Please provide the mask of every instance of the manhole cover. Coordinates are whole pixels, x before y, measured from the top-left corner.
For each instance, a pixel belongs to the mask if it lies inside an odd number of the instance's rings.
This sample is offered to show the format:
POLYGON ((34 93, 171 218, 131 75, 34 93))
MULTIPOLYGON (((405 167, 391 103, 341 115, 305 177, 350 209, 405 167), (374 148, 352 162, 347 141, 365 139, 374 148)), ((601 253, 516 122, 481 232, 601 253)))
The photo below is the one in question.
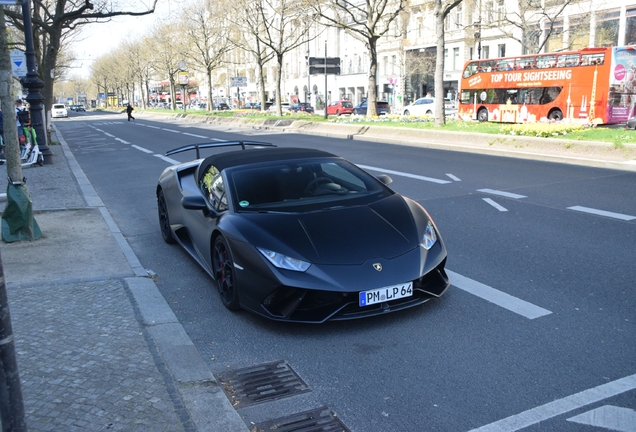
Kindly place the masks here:
POLYGON ((311 391, 307 385, 291 368, 285 361, 278 361, 220 373, 214 375, 232 404, 237 409, 253 404, 271 401, 311 391))
POLYGON ((271 431, 284 432, 351 432, 328 407, 323 407, 313 410, 259 423, 250 432, 267 432, 271 431))

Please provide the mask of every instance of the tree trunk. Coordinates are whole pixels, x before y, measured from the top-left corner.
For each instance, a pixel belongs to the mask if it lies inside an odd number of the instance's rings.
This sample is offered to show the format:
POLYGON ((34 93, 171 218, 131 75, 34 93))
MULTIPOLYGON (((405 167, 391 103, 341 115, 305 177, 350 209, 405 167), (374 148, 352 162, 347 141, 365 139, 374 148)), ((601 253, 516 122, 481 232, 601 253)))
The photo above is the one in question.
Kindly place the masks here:
POLYGON ((207 98, 208 102, 207 103, 207 111, 210 112, 212 111, 214 106, 212 98, 212 72, 214 72, 210 69, 207 74, 208 89, 207 98))
POLYGON ((378 115, 377 108, 377 38, 373 37, 369 41, 370 66, 369 70, 368 85, 367 108, 367 117, 374 117, 378 115))

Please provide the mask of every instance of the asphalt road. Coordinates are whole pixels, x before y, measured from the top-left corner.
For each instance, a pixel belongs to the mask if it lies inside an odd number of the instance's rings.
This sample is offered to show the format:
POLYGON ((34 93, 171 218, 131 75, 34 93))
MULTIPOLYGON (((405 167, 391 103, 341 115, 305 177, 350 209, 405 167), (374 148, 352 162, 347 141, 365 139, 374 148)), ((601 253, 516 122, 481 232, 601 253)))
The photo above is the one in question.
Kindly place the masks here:
MULTIPOLYGON (((257 131, 154 119, 127 122, 125 115, 76 113, 54 122, 144 267, 157 273, 157 285, 214 373, 285 359, 312 391, 238 410, 247 425, 327 405, 352 432, 415 431, 522 430, 535 431, 636 430, 636 173, 383 144, 257 131), (437 223, 449 252, 448 265, 453 285, 442 298, 406 311, 358 321, 305 325, 270 322, 246 312, 231 313, 223 307, 209 277, 182 249, 162 242, 157 221, 155 191, 157 179, 169 162, 160 156, 168 150, 188 143, 242 138, 273 142, 281 146, 315 147, 338 154, 375 173, 388 172, 394 181, 390 187, 424 205, 437 223)), ((183 152, 170 157, 183 162, 194 156, 183 152)))

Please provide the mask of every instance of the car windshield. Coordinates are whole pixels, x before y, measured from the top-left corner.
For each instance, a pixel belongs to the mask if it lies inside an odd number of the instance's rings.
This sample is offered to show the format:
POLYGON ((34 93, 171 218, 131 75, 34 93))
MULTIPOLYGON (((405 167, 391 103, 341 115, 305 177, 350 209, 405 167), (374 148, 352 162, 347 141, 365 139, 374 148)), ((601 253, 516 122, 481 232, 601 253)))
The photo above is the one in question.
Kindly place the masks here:
POLYGON ((231 195, 237 212, 310 212, 335 207, 345 207, 369 204, 392 194, 392 192, 376 179, 347 161, 341 159, 329 158, 278 162, 228 169, 228 175, 231 195))
POLYGON ((342 107, 345 108, 353 108, 353 104, 351 102, 345 101, 341 103, 342 107))

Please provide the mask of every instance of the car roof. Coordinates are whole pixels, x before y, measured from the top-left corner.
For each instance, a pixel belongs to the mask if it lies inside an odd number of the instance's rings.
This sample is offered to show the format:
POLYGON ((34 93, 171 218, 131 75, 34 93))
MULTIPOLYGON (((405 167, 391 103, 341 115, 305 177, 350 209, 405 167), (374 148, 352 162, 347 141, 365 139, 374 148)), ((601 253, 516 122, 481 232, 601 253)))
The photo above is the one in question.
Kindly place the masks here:
MULTIPOLYGON (((320 157, 337 157, 336 155, 323 151, 314 149, 296 148, 266 147, 268 148, 255 148, 244 150, 231 151, 212 155, 204 159, 199 167, 198 173, 205 173, 209 167, 213 165, 220 171, 231 167, 250 165, 265 162, 269 162, 282 161, 296 159, 306 159, 320 157)), ((201 177, 197 174, 197 178, 201 177)))

